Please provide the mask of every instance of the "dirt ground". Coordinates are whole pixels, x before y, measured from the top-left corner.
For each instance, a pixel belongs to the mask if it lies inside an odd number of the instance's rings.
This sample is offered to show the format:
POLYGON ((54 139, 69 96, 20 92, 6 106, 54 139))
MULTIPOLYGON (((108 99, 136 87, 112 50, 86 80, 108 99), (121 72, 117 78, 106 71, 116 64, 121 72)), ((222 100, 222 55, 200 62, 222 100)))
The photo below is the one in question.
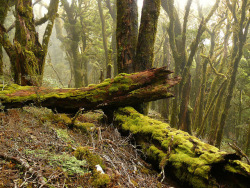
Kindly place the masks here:
POLYGON ((22 109, 13 109, 6 112, 0 112, 0 187, 56 187, 60 188, 65 187, 142 187, 150 188, 161 187, 167 188, 170 187, 178 187, 172 181, 165 179, 161 182, 162 178, 160 172, 156 172, 153 167, 142 159, 143 154, 135 145, 130 143, 133 134, 123 138, 115 127, 99 122, 100 119, 104 117, 103 113, 99 111, 86 113, 78 116, 76 121, 85 123, 87 129, 80 129, 76 127, 69 127, 67 123, 67 116, 64 114, 55 114, 45 108, 26 107, 22 109), (87 160, 78 160, 74 155, 78 147, 86 149, 94 156, 101 159, 102 167, 105 174, 105 178, 90 165, 91 162, 87 160))

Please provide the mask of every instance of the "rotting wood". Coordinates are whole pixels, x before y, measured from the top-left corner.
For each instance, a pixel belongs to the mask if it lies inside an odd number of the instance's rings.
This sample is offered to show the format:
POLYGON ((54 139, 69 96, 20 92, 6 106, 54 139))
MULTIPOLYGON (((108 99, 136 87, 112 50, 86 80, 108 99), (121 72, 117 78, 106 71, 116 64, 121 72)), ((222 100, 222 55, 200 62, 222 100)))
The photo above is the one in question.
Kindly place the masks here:
POLYGON ((203 188, 214 187, 240 187, 244 188, 249 186, 250 172, 250 166, 238 160, 241 158, 236 154, 224 152, 213 146, 205 143, 183 131, 172 128, 167 124, 150 118, 139 113, 131 107, 126 107, 124 108, 119 108, 114 114, 114 123, 122 133, 132 134, 136 144, 140 146, 143 152, 151 163, 159 167, 165 166, 165 175, 172 175, 185 187, 203 188))
POLYGON ((169 76, 172 72, 163 67, 162 68, 154 69, 132 74, 126 74, 122 73, 113 79, 107 79, 102 83, 95 85, 90 85, 84 88, 69 88, 61 89, 41 87, 10 85, 0 85, 0 100, 5 109, 14 108, 19 108, 33 103, 34 105, 46 107, 51 109, 55 109, 59 112, 63 112, 72 113, 76 112, 81 108, 88 110, 98 109, 109 110, 115 109, 122 106, 133 106, 142 103, 164 98, 173 97, 173 94, 169 92, 169 88, 179 83, 181 77, 169 78, 169 76))

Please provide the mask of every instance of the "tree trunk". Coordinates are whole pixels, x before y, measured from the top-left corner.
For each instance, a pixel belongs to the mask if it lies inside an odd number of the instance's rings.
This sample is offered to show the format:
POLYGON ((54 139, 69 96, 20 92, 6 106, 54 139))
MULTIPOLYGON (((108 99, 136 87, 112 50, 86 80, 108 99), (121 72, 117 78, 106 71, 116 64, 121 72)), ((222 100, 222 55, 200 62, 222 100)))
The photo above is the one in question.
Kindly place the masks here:
POLYGON ((137 1, 135 0, 124 0, 120 1, 117 1, 117 25, 116 29, 117 49, 117 57, 118 69, 118 73, 132 73, 134 72, 133 65, 135 59, 138 30, 138 20, 137 1))
MULTIPOLYGON (((236 77, 238 68, 243 52, 243 47, 246 41, 248 30, 250 23, 250 18, 246 16, 247 10, 248 12, 247 5, 247 0, 243 0, 241 5, 240 16, 240 21, 236 18, 234 18, 233 28, 234 27, 238 29, 233 30, 233 43, 231 59, 232 71, 230 72, 230 76, 228 85, 226 98, 225 100, 225 104, 223 105, 223 109, 218 130, 216 136, 216 146, 219 147, 221 143, 225 124, 226 123, 226 119, 228 115, 229 110, 231 101, 233 96, 233 93, 236 82, 236 77), (247 22, 244 24, 242 23, 247 22)), ((235 7, 234 6, 232 12, 236 13, 235 7)))
POLYGON ((223 102, 223 97, 225 93, 228 84, 226 81, 223 85, 221 90, 216 101, 212 117, 210 128, 208 136, 208 143, 212 145, 215 145, 216 138, 216 134, 219 126, 219 122, 221 114, 220 112, 222 109, 222 107, 221 107, 224 101, 223 102))
POLYGON ((125 134, 133 134, 133 139, 146 156, 146 159, 150 161, 153 165, 159 167, 165 175, 171 175, 178 179, 178 180, 182 185, 184 187, 205 188, 210 187, 248 187, 250 176, 250 166, 239 161, 240 157, 235 154, 231 154, 224 152, 213 146, 204 143, 195 137, 191 136, 187 133, 170 127, 169 125, 140 114, 130 107, 123 108, 119 108, 114 114, 114 124, 125 134))
POLYGON ((64 7, 66 14, 66 21, 65 28, 67 32, 68 38, 70 39, 69 43, 70 47, 68 51, 68 54, 72 60, 73 76, 74 74, 75 87, 78 88, 83 86, 83 76, 82 61, 80 60, 79 47, 80 37, 81 33, 79 27, 80 24, 78 19, 74 19, 77 15, 76 9, 76 5, 72 3, 71 6, 68 1, 64 0, 62 0, 62 4, 64 7))
MULTIPOLYGON (((163 46, 163 66, 166 66, 169 70, 170 66, 170 53, 169 40, 167 35, 166 34, 165 39, 163 46)), ((165 120, 169 120, 170 104, 169 106, 170 101, 168 99, 164 99, 160 101, 159 100, 158 106, 159 104, 160 112, 162 116, 165 120)), ((166 32, 166 27, 163 27, 163 31, 166 32)))
POLYGON ((14 43, 13 45, 10 41, 6 30, 1 24, 0 31, 0 42, 3 46, 7 53, 10 59, 13 72, 14 72, 14 81, 19 84, 26 85, 41 85, 42 83, 43 73, 46 56, 48 48, 48 45, 57 11, 59 2, 59 0, 51 0, 50 5, 48 9, 48 21, 43 38, 42 44, 41 45, 38 39, 38 34, 35 29, 35 23, 33 14, 32 1, 28 0, 24 1, 20 0, 15 1, 15 5, 16 15, 15 13, 16 20, 15 24, 16 28, 14 43))
POLYGON ((76 88, 66 89, 54 89, 39 87, 24 87, 16 85, 6 86, 1 85, 0 89, 1 89, 0 95, 2 104, 6 109, 16 107, 18 108, 28 104, 34 103, 35 105, 39 105, 53 109, 55 109, 59 112, 74 112, 79 110, 79 108, 83 108, 86 110, 98 109, 111 110, 120 106, 130 105, 135 106, 144 102, 147 102, 174 96, 168 92, 168 89, 176 84, 180 81, 179 76, 170 80, 167 76, 173 72, 167 70, 163 67, 158 69, 152 69, 134 74, 121 74, 113 79, 107 79, 102 83, 84 88, 74 89, 76 88))
MULTIPOLYGON (((6 2, 2 3, 1 2, 0 9, 0 24, 3 25, 6 17, 7 16, 8 8, 8 0, 6 2)), ((0 43, 0 76, 4 75, 3 74, 3 53, 2 46, 0 43)))
POLYGON ((162 0, 153 0, 155 1, 149 0, 144 0, 142 10, 141 22, 140 27, 137 45, 136 56, 136 61, 134 64, 135 68, 135 72, 140 71, 141 71, 152 68, 154 60, 154 46, 156 37, 157 29, 158 18, 160 13, 161 1, 162 0))
POLYGON ((247 139, 245 152, 247 156, 248 155, 249 157, 250 153, 250 122, 248 122, 248 130, 247 139))
POLYGON ((186 81, 190 84, 185 84, 184 88, 183 86, 183 91, 181 103, 182 104, 184 105, 180 106, 180 114, 178 128, 189 133, 190 134, 192 133, 191 128, 190 116, 189 109, 189 100, 191 84, 191 75, 190 75, 188 80, 186 81))
POLYGON ((98 0, 98 3, 99 13, 102 25, 102 31, 103 41, 103 45, 105 53, 105 57, 106 65, 105 63, 106 71, 106 78, 111 78, 111 64, 109 54, 107 39, 106 28, 105 18, 104 17, 102 5, 102 1, 100 0, 98 0))
MULTIPOLYGON (((238 126, 241 125, 242 115, 242 90, 240 90, 239 97, 239 114, 237 124, 238 126)), ((238 127, 235 128, 236 137, 236 141, 238 141, 240 130, 240 128, 238 127)))

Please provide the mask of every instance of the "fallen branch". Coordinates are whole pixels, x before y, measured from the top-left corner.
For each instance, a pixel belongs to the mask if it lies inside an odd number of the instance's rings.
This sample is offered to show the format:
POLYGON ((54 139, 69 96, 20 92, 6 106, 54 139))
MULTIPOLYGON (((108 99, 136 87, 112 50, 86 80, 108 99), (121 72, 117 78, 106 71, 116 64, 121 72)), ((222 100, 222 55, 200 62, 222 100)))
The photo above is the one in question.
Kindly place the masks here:
MULTIPOLYGON (((82 108, 86 110, 101 109, 115 109, 119 107, 128 105, 132 106, 140 104, 143 102, 147 102, 170 97, 173 97, 173 94, 169 93, 169 89, 180 82, 180 78, 178 77, 170 79, 168 75, 173 73, 164 67, 156 69, 151 69, 146 71, 133 74, 121 74, 113 79, 107 79, 103 82, 99 84, 77 89, 75 88, 57 89, 53 88, 37 87, 10 85, 5 87, 0 93, 0 100, 5 109, 12 108, 19 108, 32 103, 37 106, 43 106, 51 109, 55 109, 59 112, 64 112, 73 113, 82 108)), ((4 87, 0 84, 0 91, 4 87)))

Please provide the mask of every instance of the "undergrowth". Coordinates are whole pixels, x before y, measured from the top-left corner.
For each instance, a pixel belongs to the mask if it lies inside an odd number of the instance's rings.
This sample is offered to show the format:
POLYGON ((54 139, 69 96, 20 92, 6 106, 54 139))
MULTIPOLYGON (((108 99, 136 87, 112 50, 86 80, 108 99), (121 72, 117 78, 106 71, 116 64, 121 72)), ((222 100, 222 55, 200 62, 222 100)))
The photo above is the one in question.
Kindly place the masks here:
POLYGON ((79 115, 73 127, 69 128, 72 118, 65 114, 54 114, 52 111, 45 108, 26 107, 22 109, 13 109, 6 112, 0 112, 0 187, 79 187, 170 187, 167 183, 160 183, 157 178, 157 174, 150 165, 143 161, 140 157, 141 152, 128 142, 131 136, 125 138, 121 136, 119 132, 114 127, 103 124, 101 120, 105 117, 102 111, 95 111, 79 115), (96 169, 97 164, 101 167, 104 173, 96 169))

